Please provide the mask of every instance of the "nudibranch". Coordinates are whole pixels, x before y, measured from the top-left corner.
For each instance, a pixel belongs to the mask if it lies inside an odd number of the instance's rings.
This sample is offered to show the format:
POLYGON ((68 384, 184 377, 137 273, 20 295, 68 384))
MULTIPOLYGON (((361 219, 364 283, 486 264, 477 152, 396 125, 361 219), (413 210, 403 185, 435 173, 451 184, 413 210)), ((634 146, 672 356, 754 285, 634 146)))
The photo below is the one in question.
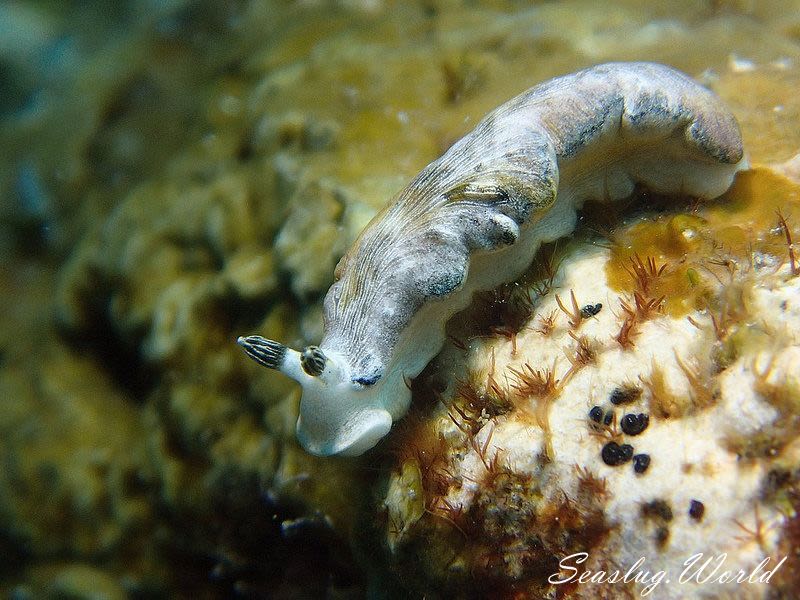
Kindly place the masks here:
POLYGON ((416 376, 444 345, 446 319, 469 304, 474 291, 490 289, 519 277, 532 261, 540 245, 568 234, 576 227, 576 211, 585 200, 609 201, 629 197, 637 183, 659 194, 680 194, 713 199, 729 189, 736 172, 747 167, 737 121, 717 96, 682 73, 658 63, 605 63, 539 84, 492 111, 474 129, 423 170, 369 224, 335 268, 335 280, 324 299, 324 335, 319 346, 308 346, 300 352, 259 336, 240 337, 238 341, 251 358, 296 380, 303 388, 296 434, 303 447, 314 455, 358 455, 374 446, 408 410, 411 394, 405 381, 416 376))

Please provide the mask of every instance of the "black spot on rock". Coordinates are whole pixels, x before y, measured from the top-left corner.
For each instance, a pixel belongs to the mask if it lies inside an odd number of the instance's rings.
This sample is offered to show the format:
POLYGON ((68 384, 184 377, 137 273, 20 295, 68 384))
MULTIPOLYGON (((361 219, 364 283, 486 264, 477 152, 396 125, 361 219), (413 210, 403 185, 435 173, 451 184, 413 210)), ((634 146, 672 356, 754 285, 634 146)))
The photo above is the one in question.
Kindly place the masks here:
POLYGON ((621 421, 621 427, 624 433, 628 435, 635 436, 640 434, 649 426, 649 415, 642 413, 636 414, 630 413, 625 415, 624 415, 621 421))
POLYGON ((612 441, 604 445, 601 452, 601 456, 604 463, 610 466, 617 466, 623 464, 631 459, 633 455, 633 447, 628 444, 624 444, 620 445, 612 441))
POLYGON ((703 503, 697 500, 693 499, 690 502, 689 510, 688 513, 691 518, 697 521, 702 520, 705 511, 705 507, 703 503))
POLYGON ((634 402, 641 396, 642 390, 634 386, 622 386, 614 389, 610 395, 609 400, 612 404, 617 405, 628 404, 634 402))
POLYGON ((637 454, 633 456, 633 466, 634 470, 637 474, 641 474, 645 473, 648 469, 651 461, 650 456, 646 454, 637 454))

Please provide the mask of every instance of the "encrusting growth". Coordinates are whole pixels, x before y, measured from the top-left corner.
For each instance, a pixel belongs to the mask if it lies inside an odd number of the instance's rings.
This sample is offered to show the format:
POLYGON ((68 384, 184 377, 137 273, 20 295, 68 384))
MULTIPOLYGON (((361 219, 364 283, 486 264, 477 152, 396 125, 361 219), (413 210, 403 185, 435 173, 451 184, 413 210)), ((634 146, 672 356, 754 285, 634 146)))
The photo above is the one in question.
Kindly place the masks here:
MULTIPOLYGON (((566 254, 552 290, 537 299, 529 323, 520 330, 515 353, 512 340, 496 336, 473 337, 466 353, 443 352, 432 370, 450 381, 439 408, 426 415, 430 426, 442 432, 447 452, 447 491, 435 484, 422 495, 442 516, 424 515, 389 552, 390 565, 404 576, 435 555, 447 556, 425 576, 426 589, 457 597, 582 597, 583 588, 547 584, 569 536, 574 552, 588 552, 586 571, 633 563, 643 555, 656 569, 682 571, 688 547, 698 552, 714 544, 749 571, 765 556, 785 556, 798 528, 792 501, 797 488, 798 432, 798 290, 781 232, 772 219, 764 219, 742 247, 731 247, 719 241, 759 197, 757 187, 719 201, 638 215, 614 231, 611 245, 581 230, 566 254), (624 349, 614 339, 622 316, 603 309, 575 324, 571 318, 600 301, 614 305, 621 299, 636 319, 636 344, 624 349), (509 402, 500 413, 481 408, 482 418, 472 418, 463 404, 493 387, 509 402), (692 243, 690 249, 660 237, 669 228, 692 243), (597 526, 598 536, 579 536, 567 523, 597 526), (472 381, 472 393, 454 382, 472 381), (728 212, 720 219, 715 214, 723 205, 728 212)), ((795 559, 778 571, 775 586, 756 586, 754 598, 795 589, 799 568, 795 559)), ((738 595, 737 586, 709 582, 676 589, 681 597, 738 595)), ((640 597, 642 582, 620 589, 620 583, 590 587, 593 597, 640 597)), ((665 581, 653 597, 673 597, 676 588, 665 581)), ((521 278, 520 287, 536 285, 521 278)))

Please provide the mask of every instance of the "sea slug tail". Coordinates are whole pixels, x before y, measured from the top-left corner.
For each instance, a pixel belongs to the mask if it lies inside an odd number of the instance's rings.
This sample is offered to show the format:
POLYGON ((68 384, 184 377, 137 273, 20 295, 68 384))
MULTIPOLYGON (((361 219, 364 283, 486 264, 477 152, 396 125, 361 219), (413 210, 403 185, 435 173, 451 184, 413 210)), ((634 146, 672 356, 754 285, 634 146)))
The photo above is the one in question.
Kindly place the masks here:
POLYGON ((737 122, 731 113, 710 103, 701 111, 695 112, 695 120, 687 127, 685 135, 688 142, 696 147, 706 155, 724 164, 738 164, 744 157, 744 152, 741 135, 737 122))

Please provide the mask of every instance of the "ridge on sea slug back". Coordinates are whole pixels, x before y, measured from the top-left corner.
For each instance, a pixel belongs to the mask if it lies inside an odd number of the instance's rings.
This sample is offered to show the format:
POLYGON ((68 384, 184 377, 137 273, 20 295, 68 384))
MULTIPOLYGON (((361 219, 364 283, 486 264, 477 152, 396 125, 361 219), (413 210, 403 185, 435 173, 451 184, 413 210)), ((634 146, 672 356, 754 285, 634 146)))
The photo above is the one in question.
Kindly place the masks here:
POLYGON ((259 336, 240 337, 238 341, 253 359, 294 379, 304 387, 296 433, 305 450, 318 455, 357 455, 374 446, 407 411, 412 397, 405 381, 416 377, 444 344, 446 320, 468 305, 475 293, 518 278, 532 261, 540 245, 570 233, 576 225, 576 212, 587 199, 610 203, 630 196, 638 184, 664 195, 685 194, 698 198, 714 198, 727 191, 737 171, 747 167, 737 122, 717 97, 682 73, 655 63, 607 63, 541 83, 492 111, 474 129, 421 171, 369 225, 336 267, 335 280, 324 300, 324 333, 319 346, 308 346, 300 352, 259 336))

